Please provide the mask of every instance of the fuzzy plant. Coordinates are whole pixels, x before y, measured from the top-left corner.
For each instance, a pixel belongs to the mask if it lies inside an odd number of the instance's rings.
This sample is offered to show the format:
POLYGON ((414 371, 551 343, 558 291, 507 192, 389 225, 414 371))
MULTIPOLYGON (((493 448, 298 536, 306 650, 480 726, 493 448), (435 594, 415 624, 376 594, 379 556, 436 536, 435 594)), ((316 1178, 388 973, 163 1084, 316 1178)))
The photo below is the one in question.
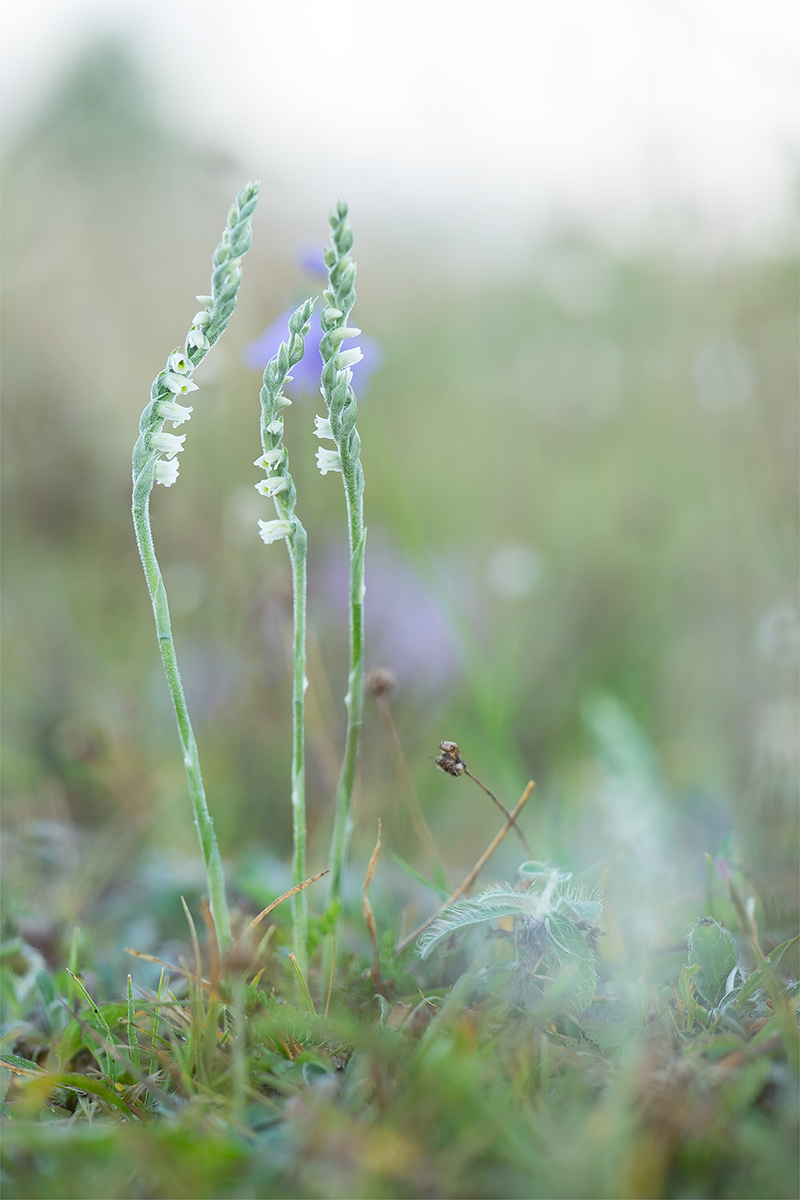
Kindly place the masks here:
MULTIPOLYGON (((284 424, 282 410, 292 404, 284 392, 285 384, 291 380, 290 370, 302 360, 315 300, 306 300, 291 316, 288 323, 288 340, 283 342, 264 370, 260 395, 262 455, 253 464, 266 472, 266 478, 255 485, 260 494, 273 500, 277 514, 274 520, 259 520, 260 535, 266 545, 285 539, 290 559, 293 583, 293 631, 291 799, 293 819, 292 884, 301 884, 306 877, 306 830, 304 740, 304 698, 306 686, 307 534, 295 511, 296 490, 289 468, 288 452, 283 442, 284 424)), ((293 939, 296 961, 304 976, 307 969, 308 941, 308 911, 306 893, 304 889, 293 896, 293 939)))
POLYGON ((151 491, 156 483, 171 488, 179 474, 178 454, 183 451, 186 436, 163 431, 165 424, 171 422, 173 429, 190 420, 193 409, 177 400, 199 389, 192 379, 193 372, 225 330, 236 305, 241 278, 241 259, 252 243, 252 220, 258 197, 258 183, 249 183, 238 195, 229 212, 226 228, 212 258, 211 295, 197 297, 203 307, 194 318, 183 348, 175 349, 151 386, 150 400, 142 414, 132 458, 133 489, 132 508, 135 533, 154 612, 158 644, 176 716, 195 822, 205 862, 209 899, 220 948, 224 951, 233 946, 223 867, 204 788, 197 747, 181 681, 171 626, 167 596, 152 537, 149 508, 151 491))
POLYGON ((334 442, 334 449, 319 447, 316 461, 321 473, 338 472, 343 477, 350 550, 349 627, 349 671, 346 697, 347 723, 344 754, 337 789, 336 806, 330 856, 330 907, 335 913, 340 905, 343 880, 353 826, 352 812, 356 765, 363 717, 364 693, 364 564, 366 533, 363 515, 364 476, 360 458, 361 441, 356 426, 358 407, 352 384, 352 367, 363 357, 359 348, 342 349, 342 342, 358 336, 361 331, 346 324, 355 301, 356 266, 349 254, 354 241, 346 203, 340 199, 329 215, 331 245, 323 252, 328 274, 328 286, 323 293, 326 304, 321 313, 320 353, 322 360, 321 390, 327 409, 327 417, 315 417, 317 437, 334 442))
POLYGON ((454 934, 477 925, 509 918, 514 920, 515 974, 516 993, 526 1005, 557 979, 558 1002, 573 1015, 582 1012, 592 1003, 597 982, 595 944, 600 931, 595 924, 604 909, 600 895, 571 883, 571 876, 546 864, 530 861, 520 867, 521 883, 516 887, 509 884, 489 887, 477 896, 461 900, 444 909, 437 919, 419 938, 417 949, 423 959, 454 934))

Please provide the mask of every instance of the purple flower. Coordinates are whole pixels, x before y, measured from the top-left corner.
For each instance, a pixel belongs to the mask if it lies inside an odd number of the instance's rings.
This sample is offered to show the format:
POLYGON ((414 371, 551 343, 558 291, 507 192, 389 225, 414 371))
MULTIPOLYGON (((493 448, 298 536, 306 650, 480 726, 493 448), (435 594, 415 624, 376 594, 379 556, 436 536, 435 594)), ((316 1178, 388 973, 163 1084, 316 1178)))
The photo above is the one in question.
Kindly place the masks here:
MULTIPOLYGON (((317 308, 312 316, 303 359, 292 370, 292 380, 285 388, 288 395, 317 394, 320 386, 321 364, 319 345, 321 338, 320 314, 317 308)), ((254 341, 245 347, 242 357, 245 366, 253 370, 263 371, 269 361, 278 350, 280 343, 286 338, 288 319, 294 311, 293 307, 286 310, 254 341)), ((384 357, 382 349, 377 340, 362 334, 358 339, 363 358, 352 367, 354 388, 361 398, 365 394, 371 375, 381 367, 384 357)))
MULTIPOLYGON (((366 585, 367 589, 366 632, 372 662, 390 668, 406 686, 435 690, 450 683, 460 668, 450 625, 435 596, 398 551, 371 535, 366 561, 366 585)), ((309 578, 311 601, 316 608, 325 629, 329 620, 345 627, 349 592, 349 568, 346 548, 329 545, 309 578)))
POLYGON ((310 276, 327 280, 327 268, 324 261, 322 248, 313 242, 302 246, 297 253, 296 258, 297 262, 310 276))
MULTIPOLYGON (((290 395, 317 394, 320 386, 321 362, 319 347, 321 337, 320 312, 318 308, 312 315, 304 358, 292 370, 293 379, 284 390, 290 395)), ((294 310, 294 306, 281 313, 257 339, 245 347, 242 356, 244 366, 262 372, 287 335, 288 320, 294 310)), ((371 375, 381 367, 384 359, 383 350, 377 340, 363 334, 357 339, 363 358, 352 367, 354 388, 361 398, 365 395, 371 375)), ((298 264, 315 279, 325 279, 327 275, 321 248, 313 243, 300 248, 297 255, 298 264)))

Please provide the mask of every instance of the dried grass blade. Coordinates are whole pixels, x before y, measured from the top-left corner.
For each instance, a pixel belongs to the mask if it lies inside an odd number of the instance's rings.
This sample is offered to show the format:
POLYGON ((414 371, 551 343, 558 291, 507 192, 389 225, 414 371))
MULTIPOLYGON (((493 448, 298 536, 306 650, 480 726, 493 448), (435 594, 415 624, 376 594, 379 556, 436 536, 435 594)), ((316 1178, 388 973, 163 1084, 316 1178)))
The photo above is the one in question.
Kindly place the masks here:
POLYGON ((381 849, 382 822, 378 819, 378 838, 368 864, 362 889, 362 910, 371 938, 373 950, 373 961, 372 976, 373 986, 377 989, 380 983, 380 968, 376 924, 373 911, 367 893, 379 860, 381 849))
POLYGON ((142 959, 161 966, 167 970, 178 975, 184 975, 189 981, 199 985, 206 990, 210 990, 212 986, 211 982, 197 976, 183 967, 178 965, 171 964, 155 956, 142 952, 130 947, 125 947, 125 952, 142 959))
POLYGON ((330 872, 326 869, 302 882, 286 892, 269 905, 253 919, 236 941, 230 953, 221 968, 220 977, 224 976, 231 957, 250 933, 265 917, 286 900, 330 872))

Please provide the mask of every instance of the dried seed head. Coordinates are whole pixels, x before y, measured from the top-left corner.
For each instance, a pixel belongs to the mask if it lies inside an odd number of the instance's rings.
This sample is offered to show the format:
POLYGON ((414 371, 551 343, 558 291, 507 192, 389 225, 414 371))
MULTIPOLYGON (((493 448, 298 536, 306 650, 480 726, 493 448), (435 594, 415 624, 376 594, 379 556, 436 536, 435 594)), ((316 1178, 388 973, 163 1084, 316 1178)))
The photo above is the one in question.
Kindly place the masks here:
POLYGON ((437 766, 445 772, 457 777, 465 773, 467 769, 467 765, 461 758, 458 745, 451 741, 441 741, 438 748, 442 752, 435 760, 437 766))
POLYGON ((395 675, 387 668, 380 667, 372 670, 369 674, 366 681, 366 690, 368 694, 376 698, 386 695, 395 689, 397 682, 395 675))

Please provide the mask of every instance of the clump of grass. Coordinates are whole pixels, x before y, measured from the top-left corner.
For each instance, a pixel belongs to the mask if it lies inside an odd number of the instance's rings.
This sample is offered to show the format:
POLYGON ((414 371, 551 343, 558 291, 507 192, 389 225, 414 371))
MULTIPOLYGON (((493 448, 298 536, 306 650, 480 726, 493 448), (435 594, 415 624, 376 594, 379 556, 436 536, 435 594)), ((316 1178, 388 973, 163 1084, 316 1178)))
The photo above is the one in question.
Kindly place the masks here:
MULTIPOLYGON (((21 943, 4 948, 2 971, 9 1049, 1 1059, 5 1079, 4 1190, 8 1196, 109 1197, 143 1193, 158 1197, 468 1195, 529 1196, 792 1195, 796 1178, 795 993, 777 971, 790 943, 748 974, 732 935, 711 918, 696 922, 675 984, 640 984, 639 993, 596 985, 580 999, 564 947, 566 922, 589 943, 578 913, 597 916, 597 901, 575 893, 561 873, 542 867, 522 873, 530 888, 486 891, 472 901, 484 922, 516 913, 514 938, 488 939, 452 985, 444 981, 439 935, 428 936, 427 979, 412 980, 384 943, 380 994, 366 959, 346 957, 333 1006, 324 1016, 310 998, 296 1006, 294 971, 284 952, 291 930, 273 924, 261 944, 244 940, 223 973, 208 954, 168 966, 155 990, 131 982, 117 1000, 97 1000, 78 976, 73 1007, 67 1004, 67 972, 38 972, 33 988, 23 990, 28 951, 21 943), (529 913, 547 901, 552 977, 543 989, 522 989, 518 973, 541 931, 531 930, 529 913)), ((451 910, 452 928, 465 928, 451 910)))

